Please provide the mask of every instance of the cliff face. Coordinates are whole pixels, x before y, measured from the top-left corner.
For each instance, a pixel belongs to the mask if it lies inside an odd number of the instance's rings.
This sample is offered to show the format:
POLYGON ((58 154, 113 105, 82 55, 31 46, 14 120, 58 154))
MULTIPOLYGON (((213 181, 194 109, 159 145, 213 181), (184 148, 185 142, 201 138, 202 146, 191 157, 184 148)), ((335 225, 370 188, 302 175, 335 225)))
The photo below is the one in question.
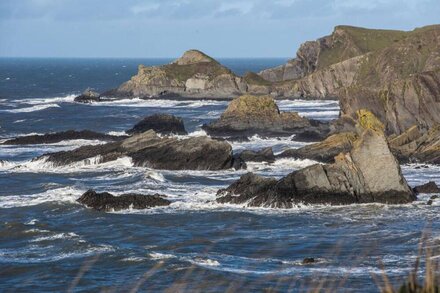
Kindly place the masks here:
POLYGON ((429 128, 440 122, 440 25, 434 25, 407 32, 362 29, 350 27, 337 27, 331 36, 325 37, 313 42, 307 42, 301 46, 295 59, 284 66, 282 77, 280 73, 281 67, 270 69, 260 73, 262 77, 273 80, 278 80, 273 86, 273 93, 282 96, 325 99, 340 99, 341 113, 354 117, 357 110, 365 108, 373 112, 385 125, 387 134, 399 134, 415 124, 429 128), (293 80, 285 80, 287 76, 292 77, 286 70, 292 67, 296 63, 294 71, 298 73, 293 80))
POLYGON ((344 114, 353 116, 358 109, 366 108, 375 113, 385 125, 388 134, 399 134, 415 124, 429 128, 440 122, 440 26, 431 26, 409 32, 405 38, 383 49, 364 56, 360 66, 351 85, 345 88, 339 92, 341 109, 344 114))
POLYGON ((315 41, 309 41, 302 44, 296 54, 296 58, 289 61, 284 65, 269 69, 264 70, 259 73, 262 77, 270 81, 276 82, 297 79, 301 78, 318 70, 325 68, 329 66, 369 52, 381 49, 402 38, 405 34, 405 32, 389 30, 376 30, 360 28, 348 26, 337 26, 331 35, 319 39, 315 41))
POLYGON ((197 50, 191 50, 184 53, 182 57, 169 64, 161 66, 153 66, 149 67, 140 65, 137 74, 117 89, 115 94, 131 96, 149 97, 153 96, 174 95, 192 97, 230 97, 246 91, 246 84, 242 78, 237 76, 231 71, 212 58, 197 50))

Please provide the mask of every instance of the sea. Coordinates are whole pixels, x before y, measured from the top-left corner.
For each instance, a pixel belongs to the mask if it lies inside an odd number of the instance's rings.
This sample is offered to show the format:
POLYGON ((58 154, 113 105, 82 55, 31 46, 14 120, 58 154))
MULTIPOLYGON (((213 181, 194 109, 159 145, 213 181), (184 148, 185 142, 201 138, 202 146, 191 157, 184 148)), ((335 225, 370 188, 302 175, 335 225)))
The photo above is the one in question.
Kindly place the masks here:
MULTIPOLYGON (((397 287, 405 281, 420 257, 421 263, 416 275, 423 278, 425 258, 422 247, 440 248, 440 199, 427 206, 430 195, 421 194, 416 202, 403 205, 365 204, 342 206, 298 206, 291 209, 250 208, 241 205, 216 204, 215 199, 217 190, 226 187, 247 172, 278 178, 315 163, 310 160, 280 159, 272 163, 249 163, 247 170, 201 171, 171 171, 134 167, 129 157, 101 164, 90 160, 56 168, 43 160, 34 159, 42 154, 73 149, 84 145, 105 143, 98 140, 69 140, 51 144, 16 146, 0 145, 0 292, 234 292, 306 292, 318 288, 347 292, 377 292, 387 282, 397 287), (99 212, 80 205, 76 200, 89 189, 120 195, 124 193, 165 194, 172 202, 171 206, 142 210, 124 210, 116 212, 99 212), (304 258, 313 258, 315 263, 303 264, 304 258)), ((133 99, 87 104, 74 103, 74 97, 89 87, 99 91, 115 88, 136 73, 139 64, 156 65, 167 63, 173 59, 78 59, 0 58, 0 142, 12 137, 70 130, 90 130, 117 135, 121 135, 144 117, 156 113, 169 113, 183 118, 189 137, 206 135, 201 126, 219 117, 227 107, 228 101, 133 99)), ((338 101, 300 100, 278 100, 278 105, 281 111, 296 111, 306 117, 327 121, 337 118, 339 114, 338 101)), ((234 152, 272 147, 276 154, 288 148, 296 148, 306 145, 293 137, 267 138, 252 135, 247 142, 231 142, 234 152)), ((434 165, 402 164, 402 172, 411 186, 433 181, 440 185, 440 168, 434 165)), ((219 59, 222 63, 238 74, 273 67, 284 63, 287 59, 219 59)), ((434 259, 440 255, 429 255, 434 259)))

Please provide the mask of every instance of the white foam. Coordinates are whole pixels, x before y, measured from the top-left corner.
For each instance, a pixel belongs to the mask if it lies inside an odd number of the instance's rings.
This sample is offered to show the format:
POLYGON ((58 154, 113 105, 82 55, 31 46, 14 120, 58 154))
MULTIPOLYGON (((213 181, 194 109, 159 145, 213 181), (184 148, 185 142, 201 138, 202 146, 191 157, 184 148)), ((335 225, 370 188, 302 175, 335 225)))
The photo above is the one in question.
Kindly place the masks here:
POLYGON ((63 239, 66 239, 79 238, 79 234, 78 236, 77 234, 72 232, 67 232, 69 233, 60 233, 48 236, 44 236, 36 238, 30 241, 30 242, 34 242, 51 241, 63 239))
POLYGON ((149 257, 154 260, 160 260, 167 259, 176 258, 176 256, 172 254, 166 254, 155 252, 153 252, 149 254, 149 257))
POLYGON ((124 136, 128 134, 124 131, 111 131, 107 133, 107 134, 115 136, 124 136))
POLYGON ((56 103, 70 103, 74 102, 74 98, 77 96, 73 94, 65 96, 61 97, 40 98, 20 99, 11 101, 17 103, 21 104, 38 105, 44 105, 56 103))
POLYGON ((55 166, 53 162, 48 161, 48 157, 44 156, 27 162, 15 163, 0 169, 5 169, 9 172, 25 172, 48 173, 71 173, 87 171, 106 170, 122 170, 133 166, 132 159, 129 157, 122 157, 112 161, 102 163, 102 157, 98 155, 98 156, 85 159, 71 164, 60 166, 55 166))
POLYGON ((73 258, 81 258, 93 255, 111 252, 115 250, 112 246, 108 245, 102 245, 91 247, 84 249, 78 249, 77 251, 65 252, 54 252, 50 255, 48 255, 48 251, 55 247, 51 245, 49 246, 31 245, 24 248, 16 249, 18 248, 7 249, 9 248, 0 249, 0 262, 11 263, 30 263, 34 262, 38 263, 53 262, 73 258))
POLYGON ((46 191, 42 193, 33 194, 29 195, 22 195, 0 196, 0 208, 13 208, 18 207, 33 206, 49 202, 75 203, 77 198, 84 192, 79 190, 72 187, 64 187, 46 191))
POLYGON ((165 100, 157 99, 147 99, 133 98, 132 99, 106 100, 98 102, 93 102, 86 105, 95 106, 107 106, 130 107, 136 107, 169 108, 198 108, 206 106, 221 105, 227 105, 228 101, 202 100, 173 100, 163 99, 165 100))
POLYGON ((160 173, 156 171, 150 170, 146 172, 145 175, 146 178, 151 179, 155 181, 161 182, 165 182, 166 180, 164 176, 160 173))
POLYGON ((195 258, 195 259, 190 261, 191 263, 204 267, 208 266, 209 267, 216 267, 220 266, 220 263, 216 260, 199 258, 195 258))
POLYGON ((125 258, 124 258, 120 261, 131 262, 142 262, 148 259, 144 257, 127 257, 125 258))
POLYGON ((43 104, 41 105, 36 105, 31 107, 12 109, 2 110, 3 112, 16 113, 25 113, 39 111, 50 108, 57 108, 61 107, 57 104, 43 104))

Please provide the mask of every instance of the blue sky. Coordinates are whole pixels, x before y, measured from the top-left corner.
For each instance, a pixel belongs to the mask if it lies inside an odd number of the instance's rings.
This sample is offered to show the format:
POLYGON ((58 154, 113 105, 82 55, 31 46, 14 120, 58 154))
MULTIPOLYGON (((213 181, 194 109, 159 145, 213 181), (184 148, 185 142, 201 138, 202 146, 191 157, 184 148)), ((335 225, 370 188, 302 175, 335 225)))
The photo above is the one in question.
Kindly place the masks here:
POLYGON ((298 47, 302 42, 315 39, 330 33, 335 25, 344 24, 374 28, 383 28, 408 30, 430 24, 440 23, 440 0, 224 0, 39 0, 0 0, 0 56, 81 57, 177 57, 185 50, 194 48, 199 49, 215 57, 293 57, 298 47))

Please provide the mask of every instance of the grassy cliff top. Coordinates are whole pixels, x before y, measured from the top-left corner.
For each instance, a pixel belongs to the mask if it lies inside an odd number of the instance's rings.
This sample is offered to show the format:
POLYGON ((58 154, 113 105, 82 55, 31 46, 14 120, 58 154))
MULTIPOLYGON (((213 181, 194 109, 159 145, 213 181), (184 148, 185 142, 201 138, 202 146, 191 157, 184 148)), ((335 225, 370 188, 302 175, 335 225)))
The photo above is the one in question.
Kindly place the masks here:
POLYGON ((244 95, 237 98, 230 102, 226 110, 223 114, 225 117, 230 115, 235 116, 251 116, 255 115, 270 116, 278 116, 280 112, 278 107, 273 98, 269 96, 260 96, 258 97, 250 95, 244 95))
POLYGON ((325 41, 325 45, 321 47, 321 51, 319 57, 318 68, 323 68, 356 56, 362 55, 366 53, 382 49, 404 38, 408 33, 403 31, 391 30, 371 29, 349 26, 336 26, 332 34, 333 35, 320 39, 325 41))
POLYGON ((198 50, 188 50, 178 59, 169 64, 156 67, 139 66, 139 70, 138 75, 144 75, 155 74, 151 72, 156 72, 156 74, 162 73, 167 79, 176 80, 180 82, 184 82, 198 74, 206 76, 211 79, 223 74, 229 74, 234 75, 232 71, 222 65, 211 57, 198 50))
POLYGON ((384 132, 385 127, 384 126, 382 122, 370 111, 366 109, 361 109, 356 112, 358 119, 358 123, 361 127, 365 129, 369 129, 380 132, 384 132))

